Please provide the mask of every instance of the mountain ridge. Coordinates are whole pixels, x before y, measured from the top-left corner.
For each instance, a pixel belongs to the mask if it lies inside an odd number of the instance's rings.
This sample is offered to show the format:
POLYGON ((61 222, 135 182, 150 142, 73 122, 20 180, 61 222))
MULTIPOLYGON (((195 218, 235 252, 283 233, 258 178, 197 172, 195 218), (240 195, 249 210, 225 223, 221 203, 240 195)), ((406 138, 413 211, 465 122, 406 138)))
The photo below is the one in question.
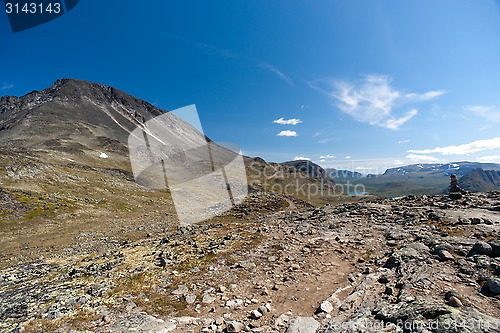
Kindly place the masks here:
POLYGON ((491 191, 500 190, 500 171, 494 170, 485 170, 481 168, 476 169, 471 171, 466 174, 459 179, 459 184, 463 189, 474 192, 486 192, 491 191))

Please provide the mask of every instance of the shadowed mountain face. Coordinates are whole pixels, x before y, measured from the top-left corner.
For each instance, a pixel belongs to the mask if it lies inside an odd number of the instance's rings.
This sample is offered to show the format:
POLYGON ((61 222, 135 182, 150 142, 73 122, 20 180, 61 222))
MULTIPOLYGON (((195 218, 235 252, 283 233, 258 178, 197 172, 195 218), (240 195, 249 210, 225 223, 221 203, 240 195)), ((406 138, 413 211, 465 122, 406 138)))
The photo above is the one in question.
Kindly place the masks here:
POLYGON ((114 88, 81 80, 67 79, 59 79, 52 86, 42 91, 34 91, 21 97, 5 96, 0 98, 0 138, 3 146, 22 148, 47 150, 63 152, 75 155, 95 154, 97 150, 111 152, 127 153, 126 145, 128 134, 145 121, 166 112, 144 101, 140 100, 114 88))
POLYGON ((462 188, 469 191, 476 192, 484 192, 498 190, 500 189, 500 171, 492 170, 485 170, 478 168, 466 174, 459 179, 459 183, 462 188))
POLYGON ((309 175, 313 177, 321 179, 325 182, 329 184, 334 185, 334 181, 325 170, 320 166, 308 160, 296 160, 294 161, 290 161, 281 163, 282 165, 293 168, 299 171, 304 172, 309 175))
POLYGON ((336 181, 339 180, 348 180, 359 179, 363 177, 361 173, 353 171, 345 170, 339 170, 331 168, 327 168, 329 169, 325 169, 326 173, 333 179, 336 181))

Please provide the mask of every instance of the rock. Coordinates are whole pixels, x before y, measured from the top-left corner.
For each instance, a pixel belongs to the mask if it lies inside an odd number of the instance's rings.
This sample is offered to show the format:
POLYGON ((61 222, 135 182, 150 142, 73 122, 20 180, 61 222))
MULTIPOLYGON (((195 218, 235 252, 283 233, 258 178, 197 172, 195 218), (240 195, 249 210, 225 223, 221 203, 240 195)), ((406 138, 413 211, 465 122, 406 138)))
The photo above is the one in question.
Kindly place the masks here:
POLYGON ((233 333, 240 332, 242 331, 244 326, 243 325, 242 323, 235 321, 230 321, 227 323, 227 327, 226 329, 228 333, 233 333))
POLYGON ((263 315, 267 314, 269 312, 267 308, 264 306, 260 306, 258 309, 259 312, 263 315))
POLYGON ((252 262, 244 260, 245 261, 241 261, 237 264, 237 268, 242 268, 246 270, 251 270, 256 268, 256 264, 252 262))
POLYGON ((208 294, 204 294, 202 299, 202 303, 205 304, 209 304, 213 303, 216 299, 215 297, 208 294))
POLYGON ((340 307, 339 309, 342 311, 347 312, 345 311, 349 311, 350 307, 348 303, 343 303, 340 307))
POLYGON ((395 268, 400 266, 400 260, 393 254, 387 261, 384 267, 389 268, 395 268))
POLYGON ((317 313, 329 313, 333 311, 334 309, 333 305, 327 300, 326 300, 322 302, 316 312, 317 313))
POLYGON ((449 251, 445 250, 441 250, 437 252, 439 259, 442 261, 450 261, 455 259, 454 257, 449 251))
POLYGON ((389 279, 387 275, 382 275, 378 280, 379 283, 386 284, 389 282, 389 279))
MULTIPOLYGON (((412 303, 401 302, 401 303, 384 306, 375 316, 376 319, 389 323, 394 323, 403 322, 410 327, 416 327, 412 325, 419 325, 419 327, 427 327, 432 328, 432 333, 456 333, 460 332, 479 333, 491 333, 498 332, 498 327, 499 323, 498 319, 484 315, 472 309, 467 311, 455 309, 432 301, 419 299, 412 303), (454 326, 458 324, 467 326, 454 326)), ((429 330, 408 330, 408 332, 429 332, 429 330)))
POLYGON ((236 300, 230 300, 226 302, 226 307, 231 308, 236 308, 242 305, 243 305, 243 300, 239 299, 234 299, 236 300))
POLYGON ((476 218, 476 217, 474 218, 470 218, 471 224, 473 225, 477 225, 482 223, 483 222, 481 218, 476 218))
POLYGON ((500 279, 491 277, 492 278, 488 278, 486 281, 485 287, 487 288, 487 291, 493 295, 499 295, 500 293, 500 279))
POLYGON ((287 314, 281 314, 275 321, 275 326, 279 327, 284 326, 289 322, 290 318, 287 314))
POLYGON ((260 319, 263 315, 260 311, 256 310, 252 310, 250 314, 250 318, 253 319, 260 319))
POLYGON ((459 307, 463 306, 463 304, 460 299, 454 296, 451 296, 448 301, 448 305, 455 307, 459 307))
POLYGON ((319 327, 319 323, 312 317, 297 317, 290 320, 286 333, 316 333, 319 327))
POLYGON ((196 300, 196 295, 190 294, 188 294, 184 296, 184 300, 189 304, 193 304, 196 300))
POLYGON ((266 308, 268 312, 271 312, 272 311, 272 307, 270 302, 267 302, 264 307, 266 308))
POLYGON ((445 300, 448 301, 449 301, 451 297, 459 298, 458 299, 463 303, 464 299, 462 295, 456 291, 454 290, 449 290, 445 295, 445 300))
POLYGON ((469 253, 468 256, 471 256, 475 254, 479 254, 490 255, 492 252, 492 246, 489 244, 485 242, 479 241, 480 242, 476 242, 469 253))
POLYGON ((500 240, 494 240, 487 243, 491 246, 492 250, 491 255, 493 257, 500 257, 500 240))
POLYGON ((172 292, 172 294, 177 295, 183 295, 187 294, 189 290, 188 290, 187 286, 183 285, 179 285, 177 289, 172 292))

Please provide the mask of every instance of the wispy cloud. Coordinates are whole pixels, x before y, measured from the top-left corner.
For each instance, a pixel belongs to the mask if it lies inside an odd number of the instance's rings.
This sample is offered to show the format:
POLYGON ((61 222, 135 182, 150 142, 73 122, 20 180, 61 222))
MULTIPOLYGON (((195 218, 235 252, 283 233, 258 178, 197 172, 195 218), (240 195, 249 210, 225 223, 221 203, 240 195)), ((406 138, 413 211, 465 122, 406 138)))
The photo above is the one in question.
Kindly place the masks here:
POLYGON ((325 138, 319 139, 317 142, 320 144, 327 144, 333 141, 340 140, 340 138, 338 137, 327 137, 325 138))
POLYGON ((294 159, 295 161, 300 160, 305 160, 310 161, 310 158, 305 157, 301 156, 296 156, 294 159))
POLYGON ((426 155, 412 154, 410 154, 406 156, 406 158, 411 160, 416 163, 436 163, 441 162, 441 160, 435 157, 426 155))
POLYGON ((346 156, 345 159, 351 159, 351 156, 346 156))
POLYGON ((302 120, 294 118, 290 119, 285 119, 282 117, 278 119, 273 121, 273 123, 284 125, 296 125, 303 122, 302 121, 302 120))
POLYGON ((2 87, 1 85, 0 90, 6 90, 14 88, 14 84, 5 82, 3 82, 2 87))
POLYGON ((297 132, 290 130, 283 130, 277 134, 277 136, 284 137, 296 137, 298 136, 297 132))
POLYGON ((399 129, 400 127, 417 115, 418 111, 415 109, 413 109, 408 112, 402 117, 395 119, 387 119, 384 124, 384 127, 395 130, 399 129))
POLYGON ((489 121, 500 123, 500 110, 495 107, 491 106, 468 106, 470 107, 466 107, 466 110, 470 111, 479 116, 489 121))
POLYGON ((458 145, 453 145, 442 147, 438 147, 429 149, 417 150, 408 150, 407 153, 424 154, 429 154, 438 153, 444 155, 463 155, 496 149, 500 148, 500 137, 491 139, 481 140, 474 141, 466 144, 458 145))
POLYGON ((340 110, 349 115, 357 121, 394 130, 398 129, 418 114, 418 110, 414 108, 402 114, 399 110, 405 105, 428 101, 444 94, 443 90, 430 91, 420 94, 395 89, 391 87, 391 81, 390 76, 374 74, 365 76, 361 81, 354 83, 331 79, 326 81, 328 88, 321 88, 320 85, 326 83, 319 81, 311 83, 310 86, 321 91, 335 99, 340 110))
POLYGON ((237 58, 242 58, 242 56, 234 52, 234 51, 210 44, 197 41, 189 39, 174 35, 171 35, 170 37, 181 42, 195 47, 199 49, 206 54, 213 56, 221 57, 226 59, 237 58))
POLYGON ((328 155, 324 155, 320 156, 320 159, 333 159, 336 157, 330 154, 326 154, 328 155))
POLYGON ((292 86, 294 85, 294 81, 289 77, 272 65, 266 62, 261 62, 259 65, 260 68, 266 69, 272 72, 278 76, 278 77, 289 85, 292 86))
POLYGON ((322 144, 327 144, 333 141, 340 140, 340 137, 333 136, 329 136, 323 133, 318 131, 312 136, 317 139, 317 143, 322 144))
POLYGON ((408 143, 411 141, 409 140, 401 140, 397 142, 399 143, 397 144, 403 144, 408 143))

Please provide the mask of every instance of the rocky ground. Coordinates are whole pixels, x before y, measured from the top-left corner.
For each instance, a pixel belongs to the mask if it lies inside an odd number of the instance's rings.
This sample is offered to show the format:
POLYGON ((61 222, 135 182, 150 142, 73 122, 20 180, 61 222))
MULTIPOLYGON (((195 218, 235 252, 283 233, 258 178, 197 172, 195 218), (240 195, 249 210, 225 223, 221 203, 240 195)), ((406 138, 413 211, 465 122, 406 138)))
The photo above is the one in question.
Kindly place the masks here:
POLYGON ((441 196, 404 197, 391 199, 367 197, 357 202, 314 207, 297 199, 256 191, 239 207, 226 215, 195 226, 162 229, 161 233, 147 231, 159 229, 149 224, 161 222, 149 221, 140 227, 146 236, 136 241, 120 242, 84 234, 71 246, 36 261, 20 262, 0 270, 0 332, 11 332, 319 332, 500 332, 500 193, 474 194, 464 200, 453 201, 441 196))

